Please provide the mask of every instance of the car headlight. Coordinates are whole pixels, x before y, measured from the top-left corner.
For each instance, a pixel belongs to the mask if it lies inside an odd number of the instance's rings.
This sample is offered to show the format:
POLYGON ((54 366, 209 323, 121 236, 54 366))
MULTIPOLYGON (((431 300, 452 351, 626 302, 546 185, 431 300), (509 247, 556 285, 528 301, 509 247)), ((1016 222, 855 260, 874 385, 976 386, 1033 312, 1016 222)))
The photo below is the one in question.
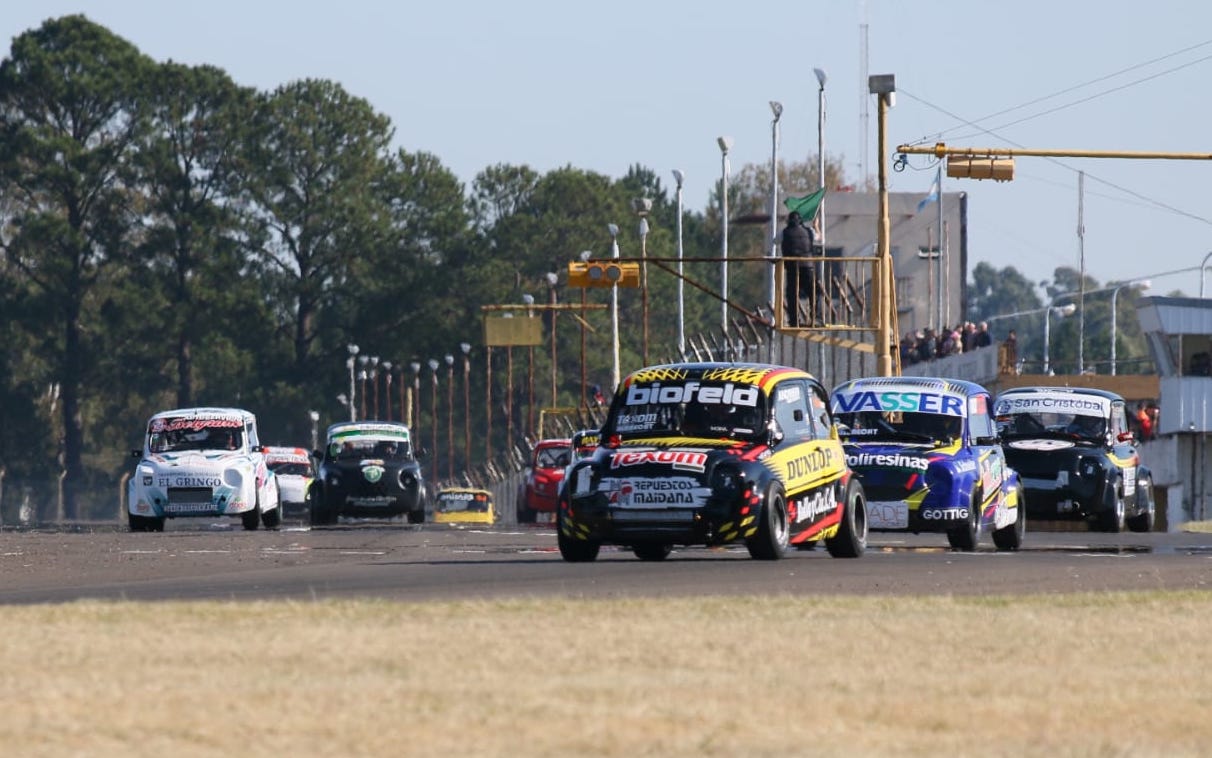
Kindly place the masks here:
POLYGON ((328 486, 336 488, 341 486, 341 479, 337 474, 333 473, 328 475, 327 482, 328 486))
POLYGON ((1099 459, 1094 457, 1082 456, 1077 463, 1077 475, 1084 477, 1097 478, 1102 474, 1102 468, 1099 459))
POLYGON ((744 474, 737 468, 730 465, 720 465, 713 470, 711 478, 711 487, 715 494, 724 497, 733 497, 741 491, 744 486, 744 474))
POLYGON ((224 483, 234 489, 240 489, 244 480, 244 475, 242 471, 233 468, 225 470, 223 476, 224 483))
POLYGON ((410 470, 401 470, 397 478, 402 489, 412 489, 417 487, 417 479, 414 472, 410 470))

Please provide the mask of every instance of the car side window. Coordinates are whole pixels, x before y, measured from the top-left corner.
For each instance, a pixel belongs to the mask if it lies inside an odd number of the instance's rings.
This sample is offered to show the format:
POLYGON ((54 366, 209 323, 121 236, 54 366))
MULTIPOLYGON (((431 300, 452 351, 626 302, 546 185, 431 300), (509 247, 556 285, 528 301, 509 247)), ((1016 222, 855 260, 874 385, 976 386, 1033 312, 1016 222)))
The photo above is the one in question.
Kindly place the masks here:
POLYGON ((829 408, 828 394, 824 387, 815 383, 809 383, 809 397, 810 415, 815 437, 821 439, 828 438, 833 425, 833 421, 829 408))
POLYGON ((1112 405, 1111 416, 1112 435, 1116 440, 1120 434, 1129 430, 1124 403, 1117 402, 1112 405))
POLYGON ((774 418, 785 439, 797 441, 814 438, 813 422, 809 410, 809 399, 806 384, 800 380, 789 380, 778 385, 774 392, 774 418))
POLYGON ((970 438, 973 442, 979 438, 995 437, 997 433, 993 420, 989 413, 989 400, 983 396, 976 396, 969 399, 969 413, 968 422, 970 438))

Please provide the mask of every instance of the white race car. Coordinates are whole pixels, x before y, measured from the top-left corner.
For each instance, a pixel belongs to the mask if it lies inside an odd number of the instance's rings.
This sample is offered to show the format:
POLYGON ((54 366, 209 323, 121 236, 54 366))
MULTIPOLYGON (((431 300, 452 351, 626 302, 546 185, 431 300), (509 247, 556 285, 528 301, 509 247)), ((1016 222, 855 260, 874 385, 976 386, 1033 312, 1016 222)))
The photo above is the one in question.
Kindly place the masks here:
POLYGON ((131 451, 140 461, 128 485, 128 518, 131 531, 162 531, 166 518, 189 517, 240 516, 245 530, 255 530, 261 524, 268 528, 277 527, 281 520, 281 503, 277 479, 267 465, 264 450, 259 443, 255 416, 248 411, 230 408, 192 408, 166 411, 154 415, 148 423, 143 449, 131 451))
POLYGON ((265 450, 266 463, 277 479, 281 500, 285 511, 305 510, 307 506, 307 493, 315 476, 311 453, 306 449, 299 447, 267 446, 265 450))

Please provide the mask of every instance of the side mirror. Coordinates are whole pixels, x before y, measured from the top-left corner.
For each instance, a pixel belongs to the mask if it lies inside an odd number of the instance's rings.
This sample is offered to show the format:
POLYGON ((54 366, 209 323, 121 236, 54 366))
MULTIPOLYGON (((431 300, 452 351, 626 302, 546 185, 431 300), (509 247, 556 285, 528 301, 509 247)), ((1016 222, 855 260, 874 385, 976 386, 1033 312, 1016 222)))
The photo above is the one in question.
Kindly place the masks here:
POLYGON ((772 420, 767 427, 767 442, 768 446, 773 446, 781 442, 786 437, 778 423, 772 420))
POLYGON ((998 445, 1001 439, 997 436, 986 436, 984 437, 978 437, 974 438, 974 444, 978 446, 989 446, 998 445))

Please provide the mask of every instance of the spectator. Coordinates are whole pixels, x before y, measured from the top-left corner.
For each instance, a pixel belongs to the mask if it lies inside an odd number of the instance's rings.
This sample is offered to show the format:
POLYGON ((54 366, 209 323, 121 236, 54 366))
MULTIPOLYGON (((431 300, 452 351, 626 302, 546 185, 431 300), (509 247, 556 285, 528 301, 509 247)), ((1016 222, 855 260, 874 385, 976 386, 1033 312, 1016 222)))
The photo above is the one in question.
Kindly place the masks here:
POLYGON ((1143 401, 1141 401, 1134 416, 1137 435, 1141 441, 1148 441, 1152 439, 1152 420, 1148 413, 1147 404, 1143 401))
POLYGON ((978 349, 992 345, 992 335, 988 332, 988 323, 982 320, 976 330, 973 340, 974 349, 978 349))
POLYGON ((1155 401, 1148 401, 1147 411, 1151 422, 1150 429, 1150 439, 1156 439, 1159 429, 1159 419, 1160 411, 1155 401))
POLYGON ((975 325, 971 322, 965 322, 963 326, 962 338, 963 352, 971 352, 975 347, 975 325))
POLYGON ((916 343, 916 338, 914 332, 906 332, 899 345, 900 356, 902 365, 908 365, 917 362, 916 343))
POLYGON ((1017 337, 1016 330, 1011 329, 1003 343, 1005 361, 1005 365, 1013 371, 1018 364, 1017 345, 1017 337))
MULTIPOLYGON (((812 325, 816 317, 814 300, 816 287, 815 272, 810 262, 801 260, 786 260, 784 264, 784 288, 786 325, 793 327, 800 327, 800 298, 808 296, 808 325, 812 325)), ((784 258, 807 258, 813 255, 815 242, 812 229, 803 224, 799 213, 791 212, 788 217, 786 226, 783 230, 781 240, 781 250, 784 258)))

